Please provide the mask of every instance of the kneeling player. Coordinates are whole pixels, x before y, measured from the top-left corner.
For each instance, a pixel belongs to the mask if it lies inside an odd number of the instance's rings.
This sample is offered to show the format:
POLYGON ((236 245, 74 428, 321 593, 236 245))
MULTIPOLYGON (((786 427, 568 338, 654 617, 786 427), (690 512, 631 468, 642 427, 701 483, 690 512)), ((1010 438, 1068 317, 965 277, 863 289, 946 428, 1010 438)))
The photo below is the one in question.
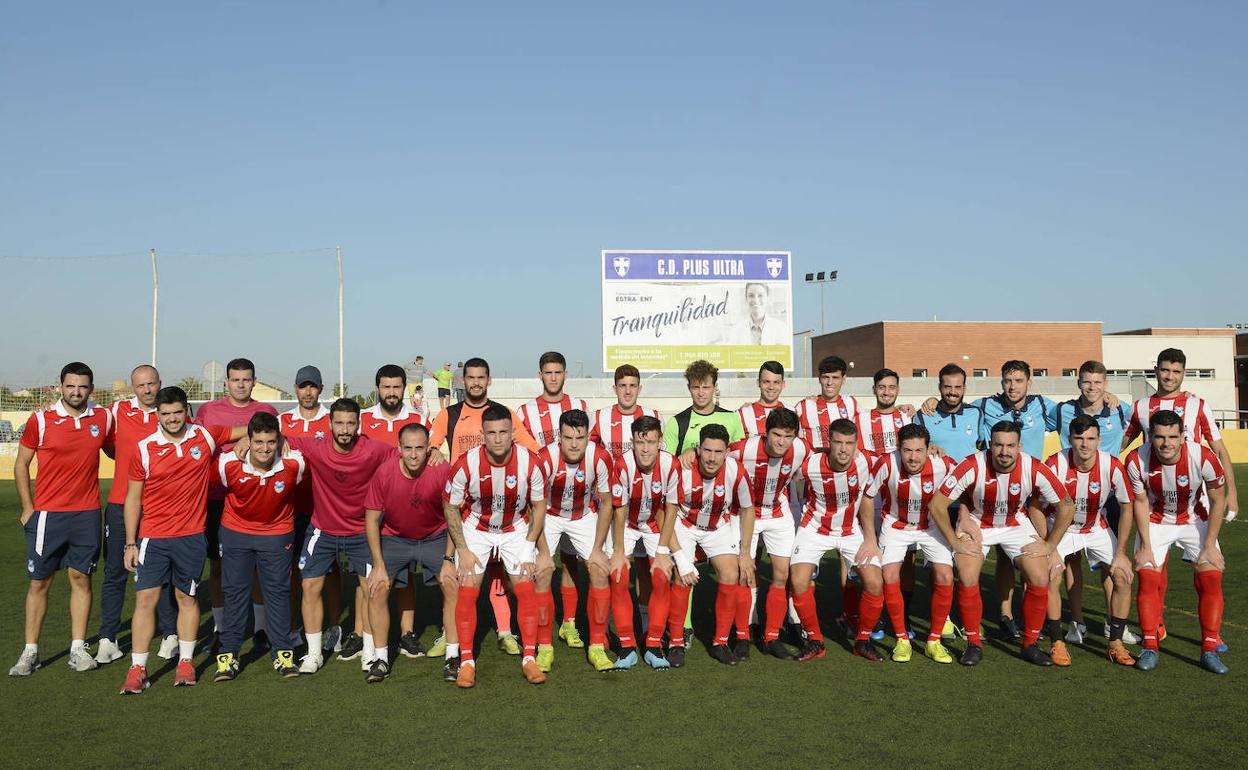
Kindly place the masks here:
POLYGON ((477 614, 477 600, 486 564, 493 553, 500 558, 516 598, 523 647, 522 672, 529 683, 540 684, 547 678, 535 661, 538 614, 533 580, 535 573, 554 569, 547 554, 539 566, 537 542, 541 535, 545 514, 545 482, 539 457, 525 448, 514 444, 511 412, 501 405, 489 405, 482 414, 483 445, 466 451, 457 459, 443 496, 444 513, 455 550, 460 584, 456 605, 456 623, 461 643, 461 662, 455 683, 462 688, 474 687, 476 679, 474 648, 477 614))
POLYGON ((940 485, 955 465, 951 459, 929 455, 929 432, 920 424, 907 424, 897 432, 898 450, 882 457, 873 474, 873 486, 878 492, 882 521, 879 541, 883 556, 883 594, 897 642, 891 656, 894 661, 905 662, 911 658, 911 647, 905 621, 905 605, 901 584, 901 569, 907 553, 920 548, 932 571, 931 621, 924 654, 938 663, 948 664, 954 661, 941 642, 941 634, 952 605, 953 595, 953 556, 952 549, 928 516, 929 506, 940 485))
MULTIPOLYGON (((1002 420, 991 427, 989 450, 968 456, 946 477, 928 510, 946 540, 954 546, 959 578, 958 600, 968 644, 959 661, 970 667, 982 661, 980 574, 984 558, 992 546, 1000 545, 1010 560, 1022 570, 1027 586, 1023 604, 1024 623, 1022 658, 1041 667, 1053 665, 1050 657, 1035 644, 1046 619, 1048 590, 1056 560, 1056 548, 1072 518, 1073 506, 1060 481, 1046 465, 1020 450, 1020 430, 1017 423, 1002 420), (1036 525, 1028 518, 1034 497, 1056 507, 1054 523, 1043 540, 1036 525), (964 502, 955 533, 948 511, 954 498, 964 502)), ((1037 512, 1040 528, 1046 525, 1037 512)))
POLYGON ((857 429, 853 421, 844 418, 831 421, 827 449, 810 455, 797 473, 805 486, 805 504, 790 561, 790 581, 794 605, 808 636, 806 646, 798 659, 804 662, 823 657, 826 652, 818 620, 813 587, 814 572, 826 552, 838 550, 842 561, 854 565, 864 590, 860 603, 854 654, 873 662, 883 661, 869 637, 883 609, 881 558, 874 527, 874 494, 868 461, 857 449, 857 429))

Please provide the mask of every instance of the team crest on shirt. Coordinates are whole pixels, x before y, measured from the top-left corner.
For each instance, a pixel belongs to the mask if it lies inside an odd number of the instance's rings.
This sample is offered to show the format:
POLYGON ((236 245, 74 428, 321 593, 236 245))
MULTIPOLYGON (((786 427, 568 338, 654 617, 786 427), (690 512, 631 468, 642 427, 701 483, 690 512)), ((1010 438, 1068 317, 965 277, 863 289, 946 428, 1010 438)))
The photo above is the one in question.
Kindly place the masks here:
POLYGON ((652 492, 656 494, 662 491, 662 482, 656 480, 651 483, 651 488, 652 492))
POLYGON ((1182 486, 1186 486, 1188 483, 1188 476, 1184 475, 1180 475, 1176 478, 1178 485, 1182 486))
POLYGON ((847 480, 848 484, 852 486, 857 484, 858 478, 856 474, 851 474, 853 475, 848 476, 847 480))
POLYGON ((1088 489, 1090 493, 1095 494, 1100 492, 1101 486, 1099 482, 1093 481, 1089 483, 1088 489))
POLYGON ((92 437, 98 437, 100 434, 99 426, 95 425, 91 425, 89 430, 92 437))
POLYGON ((201 450, 197 447, 192 447, 190 450, 190 456, 195 460, 199 460, 201 457, 201 450))
POLYGON ((846 408, 842 406, 843 407, 839 407, 839 411, 841 418, 848 418, 848 412, 846 408))
POLYGON ((934 486, 932 482, 928 481, 922 484, 922 491, 925 493, 930 493, 934 491, 934 486))
POLYGON ((893 419, 894 425, 899 428, 903 426, 903 419, 899 416, 895 416, 893 419))
POLYGON ((612 492, 613 496, 619 497, 623 495, 623 486, 619 484, 612 485, 612 492))
POLYGON ((1009 486, 1009 493, 1017 495, 1021 492, 1021 484, 1017 483, 1011 483, 1009 486))
POLYGON ((585 479, 585 473, 583 469, 578 469, 574 474, 576 482, 583 482, 585 479))
POLYGON ((785 464, 780 467, 781 474, 790 474, 792 466, 788 464, 785 464))
POLYGON ((722 497, 725 493, 725 487, 722 485, 716 485, 714 488, 714 495, 717 497, 722 497))
POLYGON ((316 431, 313 437, 317 440, 322 440, 326 437, 324 431, 316 431))
POLYGON ((509 489, 514 489, 517 485, 517 477, 513 475, 508 475, 505 479, 505 486, 509 489))
POLYGON ((1178 416, 1182 417, 1185 411, 1183 406, 1175 406, 1174 411, 1178 416))
POLYGON ((285 488, 285 482, 280 480, 274 483, 274 491, 279 494, 283 492, 285 488))

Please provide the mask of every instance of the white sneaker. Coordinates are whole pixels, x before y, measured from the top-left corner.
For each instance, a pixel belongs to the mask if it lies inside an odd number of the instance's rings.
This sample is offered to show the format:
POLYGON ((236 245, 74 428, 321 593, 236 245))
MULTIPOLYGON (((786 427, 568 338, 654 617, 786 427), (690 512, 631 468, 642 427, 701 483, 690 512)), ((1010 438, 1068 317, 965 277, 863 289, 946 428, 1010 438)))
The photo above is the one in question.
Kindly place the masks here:
POLYGON ((172 634, 163 638, 159 648, 158 655, 164 659, 169 660, 179 656, 179 641, 176 635, 172 634))
POLYGON ((342 631, 340 625, 333 625, 326 631, 322 641, 322 653, 325 654, 332 652, 336 653, 341 651, 342 631))
POLYGON ((83 672, 96 669, 98 667, 98 663, 85 647, 80 649, 71 651, 68 660, 68 665, 76 671, 83 672))
POLYGON ((301 658, 301 663, 299 669, 299 674, 315 674, 323 665, 324 660, 322 654, 310 652, 301 658))
POLYGON ((1087 630, 1086 624, 1081 623, 1071 622, 1065 637, 1065 642, 1073 644, 1082 644, 1087 630))
POLYGON ((1124 627, 1124 630, 1122 640, 1124 644, 1132 645, 1136 645, 1140 643, 1140 637, 1132 632, 1129 627, 1124 627))
POLYGON ((361 655, 361 671, 368 672, 373 662, 373 659, 367 659, 365 656, 361 655))
POLYGON ((98 645, 97 653, 95 659, 98 664, 106 664, 121 658, 123 654, 119 647, 114 640, 108 639, 100 639, 98 645))
POLYGON ((24 649, 16 664, 9 671, 9 676, 29 676, 40 667, 40 662, 36 651, 24 649))

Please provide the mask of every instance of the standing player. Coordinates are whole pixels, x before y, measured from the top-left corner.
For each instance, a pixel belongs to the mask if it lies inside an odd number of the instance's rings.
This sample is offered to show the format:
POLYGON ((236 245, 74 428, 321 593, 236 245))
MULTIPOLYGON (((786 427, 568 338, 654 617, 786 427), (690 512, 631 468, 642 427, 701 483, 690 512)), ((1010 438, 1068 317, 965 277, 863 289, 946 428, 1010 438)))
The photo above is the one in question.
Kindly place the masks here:
POLYGON ((667 420, 664 430, 665 449, 680 459, 683 466, 689 469, 695 462, 695 448, 700 446, 699 438, 702 426, 709 424, 717 424, 723 426, 729 437, 729 443, 734 443, 744 438, 745 434, 739 417, 736 413, 717 406, 715 401, 718 369, 706 360, 696 360, 687 366, 684 375, 693 404, 667 420))
POLYGON ((910 423, 910 417, 900 409, 896 403, 899 391, 899 377, 895 371, 886 368, 878 371, 873 375, 873 390, 876 400, 876 406, 869 410, 858 410, 855 419, 858 429, 859 449, 875 457, 885 455, 895 451, 898 445, 897 434, 902 427, 910 423))
POLYGON ((220 534, 223 590, 225 597, 224 625, 221 632, 221 650, 216 656, 215 682, 234 680, 240 671, 238 656, 245 633, 253 575, 258 576, 266 613, 265 624, 273 649, 273 668, 286 678, 300 676, 294 661, 294 642, 291 630, 290 579, 294 528, 294 501, 306 467, 301 454, 296 451, 280 457, 280 419, 265 412, 256 412, 247 424, 248 449, 245 459, 230 453, 220 455, 216 473, 226 492, 220 534))
POLYGON ((931 622, 924 652, 927 657, 941 664, 953 663, 953 659, 940 641, 953 601, 953 555, 948 543, 929 517, 929 507, 940 485, 956 465, 948 456, 938 457, 929 454, 930 435, 921 425, 911 424, 901 428, 897 434, 898 449, 880 459, 873 472, 872 487, 877 491, 881 514, 881 531, 878 544, 882 552, 883 593, 896 640, 891 658, 899 663, 910 660, 912 652, 906 625, 906 604, 901 586, 903 560, 916 548, 921 549, 932 572, 931 622))
POLYGON ((536 398, 522 405, 518 411, 521 422, 540 446, 544 447, 556 442, 560 435, 560 415, 574 409, 588 411, 584 399, 571 397, 563 391, 566 378, 566 360, 560 352, 551 351, 542 354, 539 359, 539 375, 544 391, 536 398))
MULTIPOLYGON (((766 624, 762 638, 765 650, 779 659, 792 660, 797 659, 779 639, 780 628, 786 616, 788 604, 787 587, 789 572, 789 558, 793 551, 795 532, 788 494, 790 481, 811 452, 804 441, 798 438, 799 425, 796 413, 782 406, 772 410, 765 421, 765 432, 733 445, 730 456, 740 462, 750 484, 756 518, 747 556, 754 561, 761 540, 768 553, 771 566, 771 580, 766 599, 766 624)), ((752 587, 750 601, 738 605, 738 613, 744 608, 745 615, 736 617, 738 638, 733 651, 742 660, 749 655, 750 638, 742 635, 743 629, 748 629, 753 595, 752 587)))
POLYGON ((660 419, 657 410, 645 408, 637 403, 640 390, 640 374, 636 367, 630 364, 625 364, 615 368, 613 389, 617 398, 617 404, 596 410, 592 417, 590 440, 600 444, 617 460, 627 455, 631 448, 633 433, 631 427, 634 421, 644 416, 660 419))
POLYGON ((977 444, 983 418, 983 408, 977 403, 964 402, 966 372, 959 366, 950 362, 941 369, 938 378, 940 399, 928 411, 926 407, 914 415, 914 422, 927 430, 931 438, 931 443, 956 463, 977 451, 977 444))
MULTIPOLYGON (((630 669, 637 664, 633 619, 633 606, 629 588, 630 563, 639 542, 651 563, 645 662, 656 670, 671 667, 663 654, 661 638, 667 623, 671 601, 669 573, 654 566, 653 561, 661 553, 670 555, 670 548, 658 545, 663 526, 666 500, 672 489, 674 457, 661 449, 661 425, 656 417, 645 415, 631 421, 631 450, 615 462, 612 484, 612 500, 615 521, 611 533, 613 541, 610 564, 612 613, 622 653, 616 663, 617 669, 630 669)), ((596 549, 603 550, 606 534, 600 529, 596 549)))
MULTIPOLYGON (((1126 508, 1131 499, 1124 466, 1117 457, 1100 449, 1100 419, 1083 413, 1074 417, 1063 440, 1071 448, 1054 453, 1045 462, 1062 483, 1074 504, 1073 521, 1058 545, 1057 552, 1066 565, 1071 624, 1076 629, 1083 622, 1081 555, 1086 552, 1090 564, 1101 568, 1110 627, 1108 653, 1110 661, 1131 666, 1135 662, 1124 646, 1123 637, 1130 608, 1131 588, 1131 567, 1126 555, 1126 537, 1131 527, 1129 515, 1119 518, 1117 534, 1110 527, 1107 512, 1111 500, 1126 508), (1078 582, 1071 582, 1071 572, 1080 575, 1078 582)), ((1061 600, 1058 582, 1054 579, 1050 588, 1048 633, 1054 648, 1050 653, 1056 665, 1069 665, 1070 659, 1058 637, 1061 609, 1061 600)))
MULTIPOLYGON (((672 667, 683 666, 685 655, 683 629, 692 587, 699 578, 694 562, 694 551, 700 546, 714 568, 718 585, 715 606, 715 633, 711 653, 716 661, 735 666, 740 660, 729 645, 729 633, 744 603, 748 619, 749 589, 754 586, 754 563, 747 551, 752 541, 755 517, 748 479, 740 463, 728 455, 730 434, 724 425, 712 423, 700 426, 696 458, 692 467, 680 466, 674 471, 660 543, 668 546, 671 553, 656 556, 656 569, 668 573, 674 561, 676 571, 669 616, 670 643, 667 659, 672 667)), ((737 638, 748 640, 748 626, 737 628, 737 638)), ((704 380, 690 379, 690 391, 694 391, 694 383, 704 380)))
MULTIPOLYGON (((605 536, 612 519, 611 482, 611 459, 604 448, 588 440, 589 420, 583 409, 564 411, 559 419, 559 440, 536 453, 545 470, 547 507, 543 530, 546 545, 553 556, 563 536, 569 540, 573 553, 562 553, 561 593, 563 600, 563 621, 558 635, 572 647, 579 646, 575 626, 577 594, 568 563, 578 557, 588 565, 590 589, 587 608, 590 632, 588 659, 597 671, 613 670, 614 665, 605 652, 607 619, 610 605, 610 586, 608 581, 605 536)), ((543 643, 547 630, 541 629, 536 658, 539 668, 545 672, 550 670, 554 654, 553 645, 543 643)), ((551 576, 539 573, 535 578, 537 594, 550 592, 551 576)), ((546 624, 539 617, 539 628, 546 624)))
POLYGON ((930 501, 929 512, 945 538, 954 548, 959 577, 958 600, 968 644, 959 661, 970 667, 982 661, 980 574, 984 558, 991 547, 998 544, 1023 573, 1027 586, 1023 604, 1022 659, 1040 666, 1053 665, 1050 656, 1035 645, 1046 617, 1051 569, 1057 547, 1073 517, 1073 506, 1061 482, 1045 464, 1020 449, 1019 424, 1002 419, 992 427, 988 451, 966 457, 943 481, 938 494, 930 501), (1029 517, 1033 497, 1056 507, 1054 522, 1043 540, 1029 517), (961 499, 964 508, 955 532, 948 509, 954 499, 961 499))
POLYGON ((1193 563, 1201 634, 1201 666, 1213 673, 1226 674, 1229 670, 1217 653, 1224 602, 1221 582, 1226 562, 1217 542, 1227 505, 1226 480, 1221 464, 1212 450, 1184 438, 1184 418, 1171 409, 1156 410, 1149 418, 1149 441, 1130 454, 1126 464, 1133 495, 1133 514, 1139 532, 1134 562, 1139 576, 1137 607, 1145 645, 1135 667, 1148 672, 1157 667, 1163 584, 1161 570, 1172 546, 1181 547, 1184 559, 1193 563), (1204 496, 1208 498, 1207 510, 1201 503, 1204 496))
MULTIPOLYGON (((434 466, 428 464, 428 430, 424 425, 408 424, 399 431, 399 459, 380 466, 370 482, 366 499, 366 534, 374 566, 367 579, 370 608, 369 619, 374 637, 380 644, 366 678, 367 682, 380 682, 389 675, 391 666, 387 649, 390 624, 388 600, 392 587, 402 581, 414 584, 415 577, 410 568, 412 561, 422 564, 425 586, 435 585, 448 568, 446 523, 442 503, 442 493, 451 473, 451 465, 444 463, 434 466)), ((444 677, 453 681, 458 671, 458 640, 454 620, 457 585, 455 579, 442 579, 442 632, 446 640, 444 677)))
POLYGON ((828 449, 810 454, 798 471, 798 478, 805 486, 805 503, 790 561, 790 583, 793 593, 793 602, 808 638, 799 660, 804 662, 825 656, 825 648, 818 620, 813 587, 814 573, 825 553, 837 549, 843 562, 852 564, 859 574, 865 593, 861 598, 861 612, 857 625, 853 654, 877 663, 883 658, 871 642, 870 634, 880 616, 884 604, 880 554, 875 533, 873 496, 869 462, 857 449, 857 429, 853 421, 838 417, 828 425, 828 449))
POLYGON ((72 362, 63 367, 60 374, 60 398, 50 410, 32 412, 20 441, 14 472, 21 511, 20 521, 25 533, 29 585, 25 605, 25 647, 9 676, 29 676, 39 667, 38 644, 48 603, 48 594, 57 571, 65 567, 70 584, 71 645, 68 664, 78 672, 97 668, 97 662, 84 645, 92 601, 91 577, 100 554, 101 518, 99 507, 99 456, 112 430, 112 414, 89 401, 94 390, 92 369, 82 362, 72 362), (38 457, 38 477, 33 498, 31 494, 30 465, 38 457))
POLYGON ((177 625, 179 656, 173 686, 195 685, 196 679, 193 657, 200 615, 197 592, 205 561, 208 482, 214 470, 212 458, 219 445, 239 439, 246 433, 245 427, 204 426, 190 423, 187 395, 180 387, 163 387, 155 395, 159 430, 139 442, 130 468, 125 510, 125 568, 135 573, 135 606, 132 618, 132 662, 121 690, 122 694, 140 694, 149 686, 146 665, 155 624, 155 609, 162 587, 172 583, 178 607, 177 625))
POLYGON ((538 609, 533 582, 534 575, 553 568, 548 554, 539 558, 537 541, 541 536, 545 515, 545 482, 540 461, 536 454, 514 442, 512 412, 501 405, 488 405, 480 419, 484 444, 463 454, 455 463, 443 497, 449 537, 454 544, 460 585, 456 605, 456 622, 461 643, 461 662, 455 683, 462 688, 474 687, 476 679, 474 648, 477 600, 487 560, 496 553, 503 565, 516 596, 523 644, 522 672, 529 683, 540 684, 547 678, 535 661, 538 609))
POLYGON ((846 362, 838 356, 828 356, 819 361, 818 370, 820 394, 802 399, 796 409, 801 427, 801 436, 814 451, 824 451, 829 445, 829 428, 831 423, 838 419, 855 420, 859 407, 857 400, 852 396, 842 396, 840 392, 845 382, 848 368, 846 362))
POLYGON ((744 405, 737 410, 746 436, 766 434, 766 419, 774 409, 784 407, 783 403, 779 400, 785 385, 785 373, 783 365, 776 361, 766 361, 760 366, 757 383, 759 388, 760 396, 758 401, 744 405))
MULTIPOLYGON (((227 363, 224 383, 226 395, 201 405, 197 411, 196 423, 206 426, 245 427, 252 415, 262 411, 276 416, 277 412, 272 405, 253 400, 252 395, 256 381, 254 364, 246 358, 236 358, 227 363)), ((225 493, 214 473, 209 487, 206 530, 207 552, 210 568, 210 582, 213 618, 218 635, 223 623, 224 605, 221 576, 219 532, 225 493)), ((264 607, 258 592, 253 592, 254 641, 259 649, 267 648, 264 607)), ((217 447, 213 459, 214 467, 219 455, 232 451, 233 445, 228 442, 217 447)), ((216 655, 220 636, 214 640, 213 651, 216 655)))

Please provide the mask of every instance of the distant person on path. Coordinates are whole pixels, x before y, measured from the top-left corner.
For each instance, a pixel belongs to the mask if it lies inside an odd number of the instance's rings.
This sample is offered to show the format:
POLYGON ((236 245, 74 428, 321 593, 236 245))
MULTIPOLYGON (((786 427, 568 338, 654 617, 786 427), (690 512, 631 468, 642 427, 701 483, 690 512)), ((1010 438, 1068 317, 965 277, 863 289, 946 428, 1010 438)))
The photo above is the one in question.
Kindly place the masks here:
POLYGON ((449 404, 450 393, 454 377, 450 362, 446 362, 442 369, 437 370, 434 374, 438 384, 438 393, 440 408, 445 411, 449 404))
POLYGON ((464 382, 463 361, 457 363, 453 374, 452 383, 453 396, 456 403, 461 403, 465 400, 466 392, 465 394, 464 382))

